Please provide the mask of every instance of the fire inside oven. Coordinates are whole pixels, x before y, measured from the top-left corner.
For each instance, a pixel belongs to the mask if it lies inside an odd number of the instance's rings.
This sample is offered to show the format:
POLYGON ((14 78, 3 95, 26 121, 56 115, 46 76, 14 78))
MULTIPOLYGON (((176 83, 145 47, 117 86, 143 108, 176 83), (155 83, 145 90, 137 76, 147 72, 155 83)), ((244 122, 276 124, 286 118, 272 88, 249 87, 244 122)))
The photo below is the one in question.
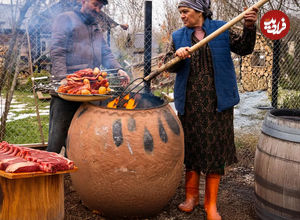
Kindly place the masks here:
POLYGON ((128 98, 125 96, 123 100, 119 100, 119 104, 118 102, 115 107, 112 107, 108 105, 118 99, 118 97, 114 97, 103 101, 97 101, 91 103, 95 105, 104 108, 112 109, 121 110, 119 109, 125 110, 123 109, 131 110, 150 109, 154 108, 158 108, 162 106, 166 105, 169 103, 167 101, 150 93, 137 93, 139 94, 131 93, 133 94, 128 94, 128 98), (134 107, 130 108, 128 108, 129 100, 134 100, 134 107))

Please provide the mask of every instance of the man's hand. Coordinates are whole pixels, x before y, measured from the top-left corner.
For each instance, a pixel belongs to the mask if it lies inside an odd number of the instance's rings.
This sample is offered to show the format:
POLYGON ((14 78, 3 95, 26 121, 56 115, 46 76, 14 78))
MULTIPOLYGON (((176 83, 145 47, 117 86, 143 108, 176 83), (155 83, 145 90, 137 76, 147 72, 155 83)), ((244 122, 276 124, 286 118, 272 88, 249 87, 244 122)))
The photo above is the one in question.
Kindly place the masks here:
POLYGON ((121 82, 122 86, 124 86, 124 87, 129 83, 130 79, 130 78, 126 72, 120 69, 119 71, 118 69, 118 75, 122 77, 121 82))
POLYGON ((255 23, 257 19, 257 15, 258 9, 259 8, 253 7, 251 11, 250 11, 244 15, 244 24, 246 28, 253 28, 255 23))
POLYGON ((59 84, 62 85, 67 85, 68 82, 66 78, 65 78, 61 80, 59 84))

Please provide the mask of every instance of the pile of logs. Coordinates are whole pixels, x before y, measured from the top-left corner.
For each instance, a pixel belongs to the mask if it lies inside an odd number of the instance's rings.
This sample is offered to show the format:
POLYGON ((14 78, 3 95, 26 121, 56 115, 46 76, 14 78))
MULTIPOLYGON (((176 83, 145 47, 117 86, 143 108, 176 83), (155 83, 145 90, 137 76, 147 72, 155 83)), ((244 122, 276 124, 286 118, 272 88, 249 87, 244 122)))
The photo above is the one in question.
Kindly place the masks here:
POLYGON ((242 61, 241 72, 241 79, 239 88, 241 92, 248 92, 260 90, 269 90, 271 87, 272 70, 273 56, 272 50, 270 46, 269 47, 270 43, 261 34, 257 33, 256 44, 253 53, 249 55, 243 57, 242 61), (259 59, 261 55, 261 62, 254 59, 259 59))
POLYGON ((4 58, 8 48, 7 47, 7 46, 0 45, 0 71, 4 70, 3 69, 4 62, 4 58))

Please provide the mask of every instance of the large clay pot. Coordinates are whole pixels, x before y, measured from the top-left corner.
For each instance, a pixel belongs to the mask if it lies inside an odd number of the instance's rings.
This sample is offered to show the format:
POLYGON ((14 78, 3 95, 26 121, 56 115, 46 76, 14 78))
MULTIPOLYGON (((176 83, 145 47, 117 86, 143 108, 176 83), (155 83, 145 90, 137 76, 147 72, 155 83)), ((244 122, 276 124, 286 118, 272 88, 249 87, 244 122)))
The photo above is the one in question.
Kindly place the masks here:
POLYGON ((166 102, 154 108, 129 110, 123 109, 110 109, 85 102, 77 111, 72 121, 68 135, 67 152, 68 156, 79 168, 77 172, 71 174, 73 185, 86 206, 93 210, 98 210, 106 216, 148 216, 156 214, 165 206, 175 193, 182 176, 184 152, 184 144, 183 131, 180 122, 171 107, 166 102))

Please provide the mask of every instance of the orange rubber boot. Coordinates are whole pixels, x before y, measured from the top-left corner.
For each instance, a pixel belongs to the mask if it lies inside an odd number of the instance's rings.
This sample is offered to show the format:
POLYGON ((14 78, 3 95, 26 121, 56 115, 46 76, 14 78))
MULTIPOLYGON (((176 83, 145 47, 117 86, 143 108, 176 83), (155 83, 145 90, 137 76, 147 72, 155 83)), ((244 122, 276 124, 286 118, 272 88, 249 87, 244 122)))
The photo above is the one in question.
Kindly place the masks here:
POLYGON ((186 212, 190 212, 193 211, 194 207, 198 205, 199 205, 199 174, 195 171, 188 171, 187 173, 186 171, 185 182, 185 189, 186 197, 185 201, 178 206, 178 208, 182 211, 186 212))
POLYGON ((221 176, 217 174, 208 174, 206 177, 205 191, 204 206, 205 211, 207 216, 207 220, 220 220, 222 219, 217 210, 217 197, 219 185, 220 180, 221 176))

